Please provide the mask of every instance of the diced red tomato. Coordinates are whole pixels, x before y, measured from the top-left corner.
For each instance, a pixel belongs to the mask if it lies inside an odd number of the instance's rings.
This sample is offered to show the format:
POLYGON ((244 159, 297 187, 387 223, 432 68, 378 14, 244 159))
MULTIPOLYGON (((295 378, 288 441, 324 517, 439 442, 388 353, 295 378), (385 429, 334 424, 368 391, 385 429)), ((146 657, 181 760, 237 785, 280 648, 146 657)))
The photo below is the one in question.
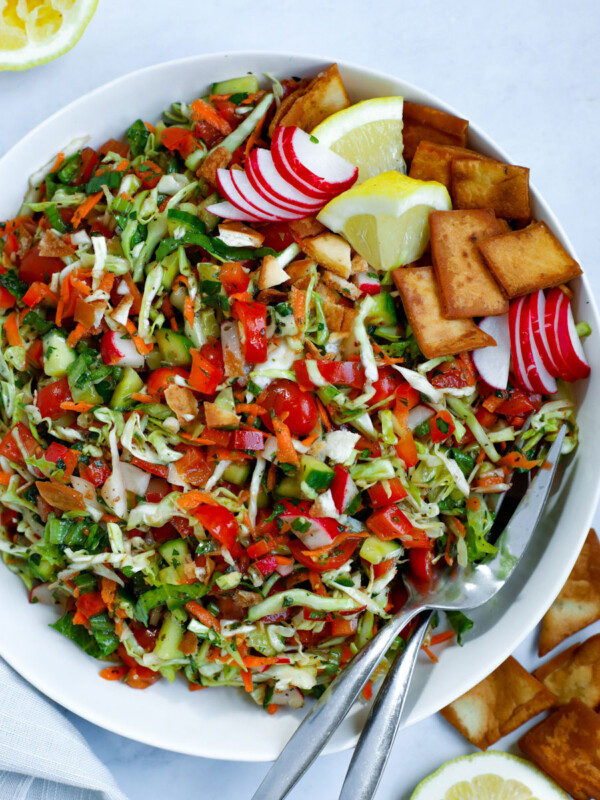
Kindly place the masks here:
POLYGON ((103 459, 99 458, 91 458, 87 464, 80 462, 79 467, 79 473, 80 477, 90 482, 97 488, 104 484, 111 474, 111 470, 103 459))
MULTIPOLYGON (((193 486, 203 486, 206 482, 212 473, 212 467, 209 465, 205 451, 199 447, 188 445, 180 445, 178 449, 184 452, 184 456, 176 462, 176 469, 181 478, 193 486)), ((231 436, 230 432, 224 432, 231 436)))
POLYGON ((200 355, 223 373, 224 373, 224 362, 222 345, 220 339, 215 338, 211 338, 200 348, 200 355))
POLYGON ((351 558, 360 540, 352 538, 347 538, 329 552, 325 554, 312 556, 307 554, 309 552, 306 547, 299 539, 291 538, 289 543, 289 547, 293 557, 304 566, 311 570, 321 572, 339 568, 351 558))
MULTIPOLYGON (((344 385, 359 389, 363 389, 365 382, 365 377, 364 368, 359 361, 331 361, 319 360, 314 362, 317 366, 319 372, 326 381, 333 385, 344 385)), ((296 360, 293 365, 296 376, 298 381, 302 387, 312 388, 314 385, 309 376, 305 360, 296 360)))
POLYGON ((396 454, 403 460, 407 468, 415 466, 418 462, 418 455, 412 431, 407 428, 398 435, 398 441, 395 447, 396 454))
POLYGON ((0 512, 0 524, 5 528, 11 531, 16 528, 20 519, 19 515, 14 511, 10 509, 6 508, 0 512))
POLYGON ((141 180, 143 188, 148 189, 152 189, 156 187, 163 173, 160 167, 151 161, 145 161, 135 168, 135 175, 141 180))
POLYGON ((153 538, 157 543, 161 543, 179 538, 179 533, 172 524, 166 523, 165 525, 158 527, 152 527, 150 528, 153 538))
MULTIPOLYGON (((309 435, 316 425, 318 420, 318 411, 311 393, 302 391, 298 385, 292 381, 278 377, 258 396, 257 403, 265 408, 268 412, 272 410, 274 415, 284 420, 292 435, 301 437, 309 435)), ((268 413, 261 416, 261 421, 270 431, 274 430, 270 413, 268 413)))
POLYGON ((60 443, 52 442, 46 451, 44 456, 45 460, 57 464, 60 460, 64 465, 64 477, 67 478, 71 476, 79 460, 79 455, 77 451, 71 450, 60 443))
POLYGON ((129 145, 125 142, 113 139, 109 139, 98 149, 98 153, 101 157, 106 155, 110 152, 113 152, 119 155, 123 158, 127 157, 129 153, 129 145))
POLYGON ((245 360, 250 364, 264 363, 267 358, 267 306, 256 301, 236 301, 231 308, 233 317, 239 321, 241 328, 241 340, 245 360))
POLYGON ((390 558, 389 560, 373 565, 373 573, 374 579, 378 579, 384 575, 394 566, 395 560, 390 558))
POLYGON ((541 396, 536 394, 530 394, 520 389, 513 389, 508 393, 506 393, 506 399, 495 408, 496 413, 505 416, 526 416, 535 411, 538 411, 541 406, 541 396))
POLYGON ((236 105, 229 100, 222 97, 213 97, 212 102, 217 109, 220 115, 228 122, 232 129, 234 129, 240 124, 240 119, 236 114, 236 105))
POLYGON ((266 539, 261 539, 248 547, 246 551, 248 555, 251 559, 257 559, 262 557, 268 554, 271 550, 271 546, 266 539))
POLYGON ((261 228, 261 232, 264 236, 263 246, 270 248, 278 252, 282 251, 290 245, 296 242, 296 238, 288 223, 282 222, 273 222, 261 228))
POLYGON ((416 578, 423 582, 430 582, 432 575, 432 549, 418 548, 411 548, 409 551, 409 562, 411 570, 416 578))
POLYGON ((162 478, 158 477, 155 477, 150 480, 146 494, 147 501, 151 503, 158 503, 172 490, 168 482, 162 478))
POLYGON ((485 428, 489 428, 493 426, 496 422, 498 418, 498 415, 490 412, 482 406, 477 410, 475 415, 478 422, 485 428))
POLYGON ((31 284, 36 281, 49 282, 50 278, 54 273, 59 272, 65 267, 65 263, 62 259, 57 257, 41 256, 39 250, 39 246, 34 246, 26 253, 21 260, 18 272, 19 278, 27 284, 31 284))
POLYGON ((406 381, 403 379, 401 374, 391 366, 384 366, 379 369, 379 375, 378 380, 374 382, 375 395, 369 401, 369 405, 374 405, 382 402, 389 398, 389 402, 384 403, 380 408, 387 408, 393 405, 396 398, 403 400, 409 409, 417 405, 420 401, 419 393, 406 381))
POLYGON ((405 515, 396 505, 392 504, 376 511, 366 521, 367 527, 379 538, 385 541, 398 538, 406 548, 415 547, 430 547, 430 541, 425 532, 413 526, 405 515))
POLYGON ((155 647, 160 628, 148 628, 140 626, 139 627, 133 626, 132 631, 134 636, 139 645, 147 651, 152 651, 155 647))
POLYGON ((81 185, 86 183, 92 176, 96 167, 100 161, 97 153, 92 148, 86 147, 81 151, 81 165, 77 174, 71 182, 72 185, 81 185))
POLYGON ((227 295, 244 292, 247 290, 250 280, 249 276, 244 270, 239 262, 222 263, 219 273, 219 278, 227 295))
POLYGON ((177 151, 181 154, 183 158, 187 158, 198 146, 191 130, 175 126, 167 127, 161 134, 160 139, 162 145, 167 149, 171 151, 177 151))
POLYGON ((161 367, 153 372, 150 376, 147 382, 147 389, 150 394, 154 396, 161 395, 168 386, 174 380, 175 376, 180 376, 187 380, 189 379, 190 372, 182 367, 161 367))
POLYGON ((241 552, 241 547, 236 541, 239 529, 237 521, 234 516, 229 510, 222 506, 214 506, 202 504, 192 512, 202 525, 210 534, 214 538, 227 548, 234 558, 241 552))
POLYGON ((9 309, 14 306, 16 302, 16 298, 4 287, 0 287, 0 309, 9 309))
POLYGON ((172 524, 176 529, 181 537, 187 538, 193 534, 194 530, 192 525, 188 521, 182 517, 173 517, 171 521, 172 524))
POLYGON ((28 455, 33 456, 39 446, 28 427, 22 423, 19 422, 8 431, 0 443, 0 454, 9 460, 18 463, 24 463, 24 457, 13 435, 16 428, 19 439, 28 455))
POLYGON ((408 493, 398 478, 393 478, 383 483, 378 483, 368 489, 368 492, 372 507, 375 508, 389 505, 406 497, 408 493))
POLYGON ((106 610, 106 604, 103 599, 100 592, 90 592, 79 596, 75 602, 75 606, 80 613, 88 619, 106 610))
POLYGON ((49 384, 38 390, 35 404, 39 409, 43 417, 47 417, 51 419, 56 419, 67 413, 61 407, 61 403, 73 400, 67 378, 63 377, 49 384))

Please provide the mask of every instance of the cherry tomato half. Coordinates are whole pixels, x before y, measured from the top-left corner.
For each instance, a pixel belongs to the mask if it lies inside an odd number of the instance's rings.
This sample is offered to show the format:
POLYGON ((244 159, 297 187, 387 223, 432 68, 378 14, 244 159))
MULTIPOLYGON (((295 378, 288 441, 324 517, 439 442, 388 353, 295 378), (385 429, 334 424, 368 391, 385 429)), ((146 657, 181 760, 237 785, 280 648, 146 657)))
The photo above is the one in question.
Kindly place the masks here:
MULTIPOLYGON (((280 418, 285 417, 285 423, 293 436, 305 437, 309 435, 317 423, 318 415, 316 404, 311 394, 300 389, 296 383, 287 379, 277 378, 257 397, 257 403, 265 408, 268 412, 273 411, 274 415, 280 418)), ((269 413, 261 416, 261 420, 269 430, 273 431, 272 419, 269 413)))
POLYGON ((403 379, 401 375, 391 366, 384 366, 379 369, 379 376, 377 381, 372 385, 375 390, 375 394, 369 402, 369 405, 374 405, 389 398, 389 402, 379 408, 386 408, 392 406, 396 397, 405 400, 409 410, 419 403, 419 393, 403 379))
POLYGON ((295 559, 304 566, 311 570, 321 572, 339 568, 351 558, 360 540, 351 538, 346 539, 337 546, 329 553, 314 558, 304 554, 308 551, 306 547, 299 539, 291 538, 289 542, 289 547, 292 554, 295 559))
POLYGON ((46 257, 40 255, 39 248, 35 245, 22 257, 18 273, 20 279, 24 281, 28 285, 36 281, 48 282, 51 275, 64 269, 65 265, 64 261, 60 258, 56 257, 46 257))
POLYGON ((181 367, 161 367, 152 373, 147 382, 147 386, 148 392, 152 395, 157 395, 162 394, 169 384, 173 382, 174 377, 178 375, 187 380, 189 376, 189 371, 181 367))

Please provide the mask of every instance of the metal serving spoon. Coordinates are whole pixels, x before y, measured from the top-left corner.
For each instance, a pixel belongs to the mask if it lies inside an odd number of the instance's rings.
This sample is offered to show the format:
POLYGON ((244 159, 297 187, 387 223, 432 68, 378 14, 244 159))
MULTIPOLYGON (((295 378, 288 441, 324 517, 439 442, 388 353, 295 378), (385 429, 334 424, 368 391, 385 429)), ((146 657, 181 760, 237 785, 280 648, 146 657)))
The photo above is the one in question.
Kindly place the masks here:
MULTIPOLYGON (((443 572, 427 593, 423 595, 412 582, 406 580, 409 596, 406 603, 355 657, 349 666, 340 673, 315 704, 273 765, 251 800, 282 800, 308 768, 346 716, 379 662, 402 629, 418 614, 427 610, 470 609, 483 605, 503 587, 525 549, 542 513, 553 481, 566 431, 563 425, 549 451, 544 467, 539 470, 498 541, 498 551, 494 558, 477 565, 443 572), (513 559, 504 558, 507 552, 513 559)), ((389 747, 397 729, 408 685, 420 644, 416 638, 410 640, 398 669, 403 678, 394 694, 394 706, 381 699, 389 716, 372 726, 371 744, 358 747, 341 794, 342 800, 366 800, 373 797, 389 754, 389 747)), ((418 627, 424 638, 423 624, 418 627)))

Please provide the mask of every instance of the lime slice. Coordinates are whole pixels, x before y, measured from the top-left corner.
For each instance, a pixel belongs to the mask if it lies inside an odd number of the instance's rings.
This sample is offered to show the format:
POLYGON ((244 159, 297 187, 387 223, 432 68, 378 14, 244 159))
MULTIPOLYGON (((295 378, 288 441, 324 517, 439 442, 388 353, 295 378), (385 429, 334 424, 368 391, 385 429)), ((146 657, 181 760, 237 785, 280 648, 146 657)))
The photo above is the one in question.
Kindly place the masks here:
POLYGON ((416 180, 394 171, 388 171, 348 190, 335 198, 318 214, 318 220, 333 231, 344 234, 352 246, 373 267, 379 270, 386 270, 412 262, 421 256, 429 240, 428 214, 434 210, 451 210, 451 201, 447 189, 438 182, 416 180))
POLYGON ((0 5, 0 70, 22 70, 41 64, 56 58, 68 51, 76 44, 96 10, 98 0, 4 0, 0 5))
POLYGON ((435 772, 419 784, 412 795, 410 800, 568 800, 568 796, 552 781, 530 763, 522 759, 503 752, 495 751, 487 751, 455 759, 444 764, 435 772))
POLYGON ((311 133, 323 144, 346 159, 359 168, 359 183, 390 170, 397 170, 404 173, 406 168, 402 155, 403 151, 402 129, 403 97, 384 97, 367 100, 351 106, 330 116, 316 127, 311 133))

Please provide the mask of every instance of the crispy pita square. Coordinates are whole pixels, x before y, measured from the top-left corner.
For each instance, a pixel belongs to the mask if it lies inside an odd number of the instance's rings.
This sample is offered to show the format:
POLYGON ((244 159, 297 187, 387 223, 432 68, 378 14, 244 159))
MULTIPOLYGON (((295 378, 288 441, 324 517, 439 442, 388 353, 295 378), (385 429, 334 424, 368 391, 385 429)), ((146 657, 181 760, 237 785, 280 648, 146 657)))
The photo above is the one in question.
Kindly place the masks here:
POLYGON ((600 717, 579 700, 575 699, 560 708, 525 734, 519 741, 519 746, 526 756, 551 777, 568 793, 576 800, 587 800, 600 797, 600 717))
POLYGON ((491 161, 485 161, 470 157, 453 159, 450 166, 451 176, 451 193, 454 207, 460 209, 469 209, 484 208, 493 210, 497 217, 517 221, 521 224, 529 223, 531 216, 529 189, 529 168, 491 161))
POLYGON ((479 248, 483 255, 488 266, 509 298, 519 297, 536 291, 565 283, 582 273, 580 266, 566 251, 544 222, 535 222, 526 228, 491 237, 478 244, 479 248))
POLYGON ((309 132, 313 129, 328 116, 349 106, 350 100, 338 70, 337 64, 333 64, 317 75, 310 83, 306 89, 299 92, 295 100, 279 120, 279 125, 290 126, 297 126, 309 132))
POLYGON ((573 634, 600 619, 600 543, 594 530, 591 530, 585 542, 575 565, 560 593, 542 620, 542 625, 539 643, 539 655, 543 656, 573 634))
POLYGON ((309 79, 303 79, 298 81, 287 96, 282 100, 269 125, 268 132, 270 138, 272 138, 276 127, 280 124, 280 120, 284 117, 301 95, 305 93, 310 81, 309 79))
POLYGON ((508 312, 508 302, 486 265, 477 247, 477 243, 492 235, 499 233, 501 229, 493 212, 486 210, 433 211, 429 216, 431 249, 433 262, 441 291, 444 314, 451 319, 478 316, 499 315, 508 312))
POLYGON ((484 750, 494 743, 532 718, 555 704, 555 698, 542 684, 522 667, 513 657, 508 657, 494 672, 468 692, 441 711, 442 715, 476 746, 484 750))
POLYGON ((410 102, 405 100, 403 110, 403 126, 404 158, 409 160, 413 158, 419 142, 423 140, 462 147, 466 145, 468 126, 468 121, 434 108, 410 102))
MULTIPOLYGON (((409 177, 421 180, 435 180, 445 185, 449 191, 451 187, 451 164, 454 159, 461 158, 476 159, 490 161, 488 157, 467 148, 421 140, 418 145, 410 166, 409 177)), ((488 207, 484 205, 479 207, 488 207)))
POLYGON ((497 344, 493 338, 479 329, 471 319, 449 320, 443 314, 441 297, 433 267, 404 267, 393 271, 393 279, 401 296, 406 314, 420 349, 428 359, 489 346, 497 344))
POLYGON ((577 644, 569 648, 536 670, 533 674, 558 698, 559 704, 564 704, 576 696, 589 707, 595 710, 600 704, 600 633, 589 639, 581 645, 577 644))
POLYGON ((346 279, 351 275, 351 248, 347 241, 342 237, 330 232, 327 232, 302 241, 302 248, 305 254, 322 266, 346 279))

